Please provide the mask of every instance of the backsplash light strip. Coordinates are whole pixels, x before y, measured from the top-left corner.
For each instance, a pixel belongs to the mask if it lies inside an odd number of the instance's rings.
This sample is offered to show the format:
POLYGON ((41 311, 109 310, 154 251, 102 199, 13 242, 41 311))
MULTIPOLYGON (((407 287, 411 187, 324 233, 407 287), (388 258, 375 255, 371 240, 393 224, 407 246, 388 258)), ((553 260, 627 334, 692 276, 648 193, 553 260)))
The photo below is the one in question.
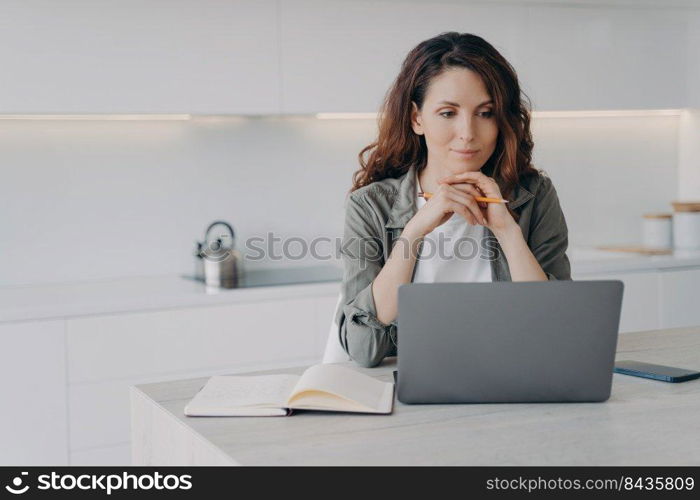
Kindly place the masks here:
POLYGON ((590 110, 568 111, 532 111, 533 118, 568 118, 591 117, 628 117, 651 116, 681 116, 682 109, 661 109, 659 110, 590 110))
MULTIPOLYGON (((191 120, 213 123, 219 121, 254 119, 302 119, 314 117, 318 119, 347 120, 376 120, 378 114, 371 112, 365 113, 328 113, 280 115, 276 114, 247 115, 243 114, 218 115, 194 114, 0 114, 0 120, 58 120, 69 121, 73 120, 112 121, 187 121, 191 120)), ((654 116, 680 116, 683 109, 659 109, 657 110, 585 110, 563 111, 532 111, 533 118, 575 118, 598 117, 631 117, 654 116)))
POLYGON ((318 119, 376 119, 378 114, 375 112, 368 112, 366 113, 318 113, 314 116, 318 119))
MULTIPOLYGON (((595 117, 629 117, 652 116, 681 116, 682 109, 660 109, 658 110, 581 110, 559 111, 532 111, 533 118, 572 118, 595 117)), ((378 113, 318 113, 315 115, 317 119, 376 119, 378 113)))
POLYGON ((82 120, 105 121, 180 121, 190 120, 193 116, 189 114, 0 114, 0 120, 82 120))

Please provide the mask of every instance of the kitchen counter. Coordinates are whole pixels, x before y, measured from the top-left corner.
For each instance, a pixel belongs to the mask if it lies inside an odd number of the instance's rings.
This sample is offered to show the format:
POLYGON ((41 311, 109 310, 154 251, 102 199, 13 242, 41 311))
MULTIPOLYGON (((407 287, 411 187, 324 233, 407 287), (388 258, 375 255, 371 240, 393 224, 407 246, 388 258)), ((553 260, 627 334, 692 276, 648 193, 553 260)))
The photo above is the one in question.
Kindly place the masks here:
MULTIPOLYGON (((131 388, 132 432, 132 459, 134 465, 262 465, 266 466, 337 465, 456 465, 503 466, 536 465, 540 466, 657 465, 700 465, 700 380, 674 384, 615 374, 610 399, 603 403, 406 405, 396 401, 392 415, 369 415, 315 412, 297 412, 289 417, 186 417, 183 408, 205 383, 208 377, 138 385, 131 388)), ((620 334, 616 358, 696 368, 700 353, 700 327, 692 327, 620 334)), ((377 368, 362 368, 349 363, 343 364, 384 381, 391 380, 396 358, 387 358, 377 368)), ((305 367, 256 373, 301 373, 305 367)))
POLYGON ((568 252, 572 267, 572 272, 578 275, 587 274, 596 274, 610 272, 650 271, 668 269, 677 269, 687 267, 700 267, 700 250, 677 250, 668 255, 644 255, 627 252, 599 250, 595 248, 575 247, 568 252))
POLYGON ((121 278, 83 282, 27 286, 0 287, 0 322, 63 318, 91 315, 154 310, 247 302, 337 294, 339 283, 342 278, 342 268, 326 265, 279 269, 262 269, 248 272, 240 288, 226 289, 211 288, 190 276, 171 275, 121 278))
MULTIPOLYGON (((173 275, 119 278, 75 283, 0 287, 0 322, 37 320, 92 315, 214 305, 308 296, 337 295, 343 268, 327 265, 287 268, 257 269, 249 273, 245 287, 232 289, 209 289, 202 283, 187 276, 173 275)), ((619 273, 700 267, 700 251, 688 252, 677 252, 672 255, 648 256, 578 247, 568 251, 575 277, 605 273, 619 273)))

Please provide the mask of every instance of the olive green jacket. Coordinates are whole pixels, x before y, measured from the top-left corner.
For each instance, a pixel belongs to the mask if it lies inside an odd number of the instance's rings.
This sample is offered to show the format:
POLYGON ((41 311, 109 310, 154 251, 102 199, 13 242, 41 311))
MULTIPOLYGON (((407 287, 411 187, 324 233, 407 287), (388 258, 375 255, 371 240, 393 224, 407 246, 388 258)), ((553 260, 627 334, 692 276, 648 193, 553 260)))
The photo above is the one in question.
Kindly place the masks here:
MULTIPOLYGON (((416 170, 412 165, 405 174, 398 178, 388 178, 363 187, 349 194, 345 202, 346 217, 341 254, 344 266, 340 303, 335 316, 341 346, 355 362, 364 367, 377 366, 384 357, 397 355, 397 318, 388 325, 378 321, 372 290, 372 283, 391 253, 393 245, 407 223, 416 214, 416 170)), ((539 175, 527 178, 515 187, 508 206, 520 215, 518 222, 528 246, 550 280, 570 280, 570 265, 566 252, 568 244, 568 230, 555 189, 549 177, 540 169, 539 175)), ((486 227, 483 245, 493 249, 490 264, 494 281, 510 281, 511 277, 505 255, 492 232, 486 227)))

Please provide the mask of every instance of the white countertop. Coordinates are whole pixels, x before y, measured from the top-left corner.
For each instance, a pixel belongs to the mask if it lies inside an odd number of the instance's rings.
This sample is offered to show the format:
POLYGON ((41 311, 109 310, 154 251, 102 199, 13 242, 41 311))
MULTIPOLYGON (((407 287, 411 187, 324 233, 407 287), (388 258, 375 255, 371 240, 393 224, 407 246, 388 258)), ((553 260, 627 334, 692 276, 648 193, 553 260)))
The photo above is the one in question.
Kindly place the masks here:
POLYGON ((648 271, 700 266, 700 250, 677 250, 668 255, 647 255, 625 252, 600 250, 595 248, 576 247, 567 252, 572 266, 572 272, 578 275, 585 274, 595 274, 611 272, 623 272, 648 271))
POLYGON ((52 285, 0 287, 0 322, 63 318, 88 315, 155 310, 247 302, 337 294, 339 289, 339 281, 261 287, 208 290, 204 284, 178 275, 163 275, 165 276, 133 277, 52 285))
MULTIPOLYGON (((340 269, 337 280, 314 283, 276 285, 208 291, 202 283, 176 275, 118 278, 86 282, 0 287, 0 322, 20 321, 61 318, 90 315, 202 306, 310 296, 334 295, 339 293, 340 269)), ((588 274, 637 272, 690 267, 700 267, 700 251, 677 253, 661 256, 646 256, 628 253, 603 251, 589 248, 573 248, 568 252, 575 277, 588 274)))
MULTIPOLYGON (((288 417, 186 417, 183 408, 206 382, 206 377, 132 386, 132 448, 135 465, 255 465, 259 466, 346 465, 384 465, 573 466, 625 466, 696 465, 700 463, 700 379, 674 385, 615 373, 610 400, 601 403, 493 404, 404 404, 396 400, 392 415, 368 415, 331 412, 298 412, 288 417)), ((700 354, 700 327, 691 327, 620 334, 616 358, 693 368, 700 354)), ((344 365, 384 381, 391 381, 396 359, 387 357, 377 368, 362 368, 348 362, 344 365)), ((306 366, 255 373, 301 373, 306 366)))

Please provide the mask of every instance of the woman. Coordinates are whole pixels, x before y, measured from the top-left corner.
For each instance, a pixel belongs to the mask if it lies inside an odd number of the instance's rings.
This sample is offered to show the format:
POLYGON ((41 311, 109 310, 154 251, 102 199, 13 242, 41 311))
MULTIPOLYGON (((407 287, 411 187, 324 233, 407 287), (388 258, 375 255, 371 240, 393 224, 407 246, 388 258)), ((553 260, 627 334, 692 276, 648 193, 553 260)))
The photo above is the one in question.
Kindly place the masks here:
POLYGON ((346 217, 342 253, 345 271, 341 289, 342 296, 336 315, 341 346, 355 362, 365 367, 377 366, 385 356, 396 356, 398 286, 411 282, 462 281, 537 281, 570 279, 570 267, 566 252, 568 241, 566 222, 549 176, 531 165, 532 143, 529 110, 523 102, 515 70, 492 45, 476 35, 450 32, 422 42, 409 53, 381 108, 378 138, 359 154, 361 167, 354 175, 352 188, 346 201, 346 217), (476 202, 475 196, 509 200, 507 204, 476 202), (438 255, 425 253, 427 242, 438 243, 438 255), (477 243, 464 258, 463 242, 477 243), (422 191, 433 195, 427 200, 417 195, 422 191))

